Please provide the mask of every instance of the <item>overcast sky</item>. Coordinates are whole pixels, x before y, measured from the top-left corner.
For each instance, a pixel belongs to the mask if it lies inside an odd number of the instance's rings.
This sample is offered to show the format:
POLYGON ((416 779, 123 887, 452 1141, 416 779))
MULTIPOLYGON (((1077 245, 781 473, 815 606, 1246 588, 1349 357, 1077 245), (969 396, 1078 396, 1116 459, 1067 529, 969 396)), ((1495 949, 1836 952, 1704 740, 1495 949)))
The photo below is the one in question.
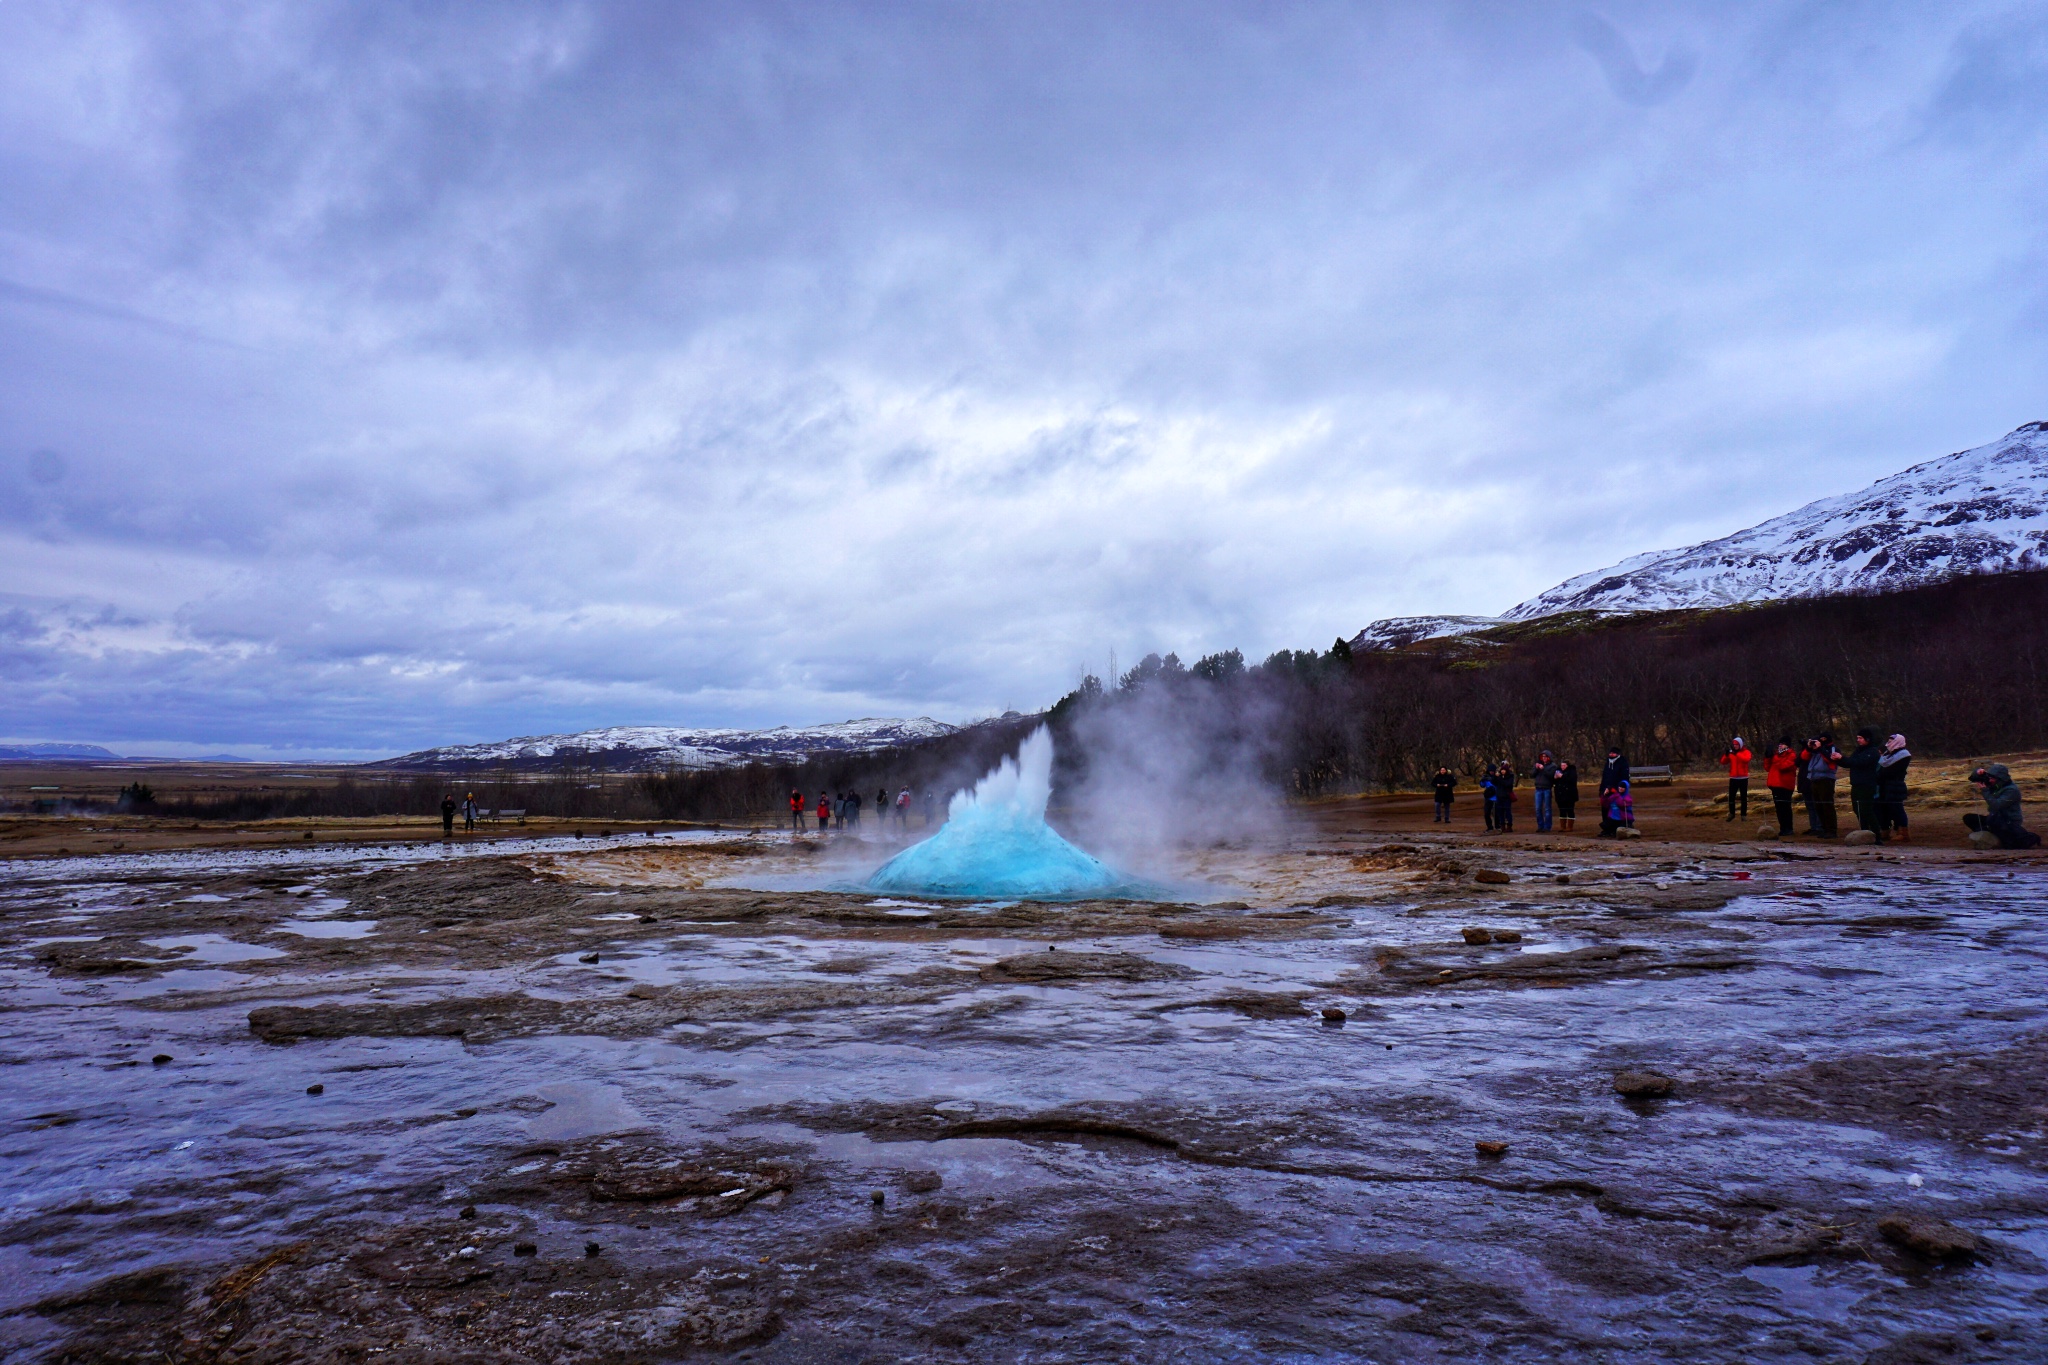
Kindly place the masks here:
POLYGON ((0 738, 97 742, 128 752, 356 756, 607 723, 751 725, 1030 708, 1143 651, 1322 647, 1387 614, 1496 613, 1578 571, 1731 530, 2048 416, 2048 16, 2043 4, 1156 4, 208 4, 0 1, 0 738))

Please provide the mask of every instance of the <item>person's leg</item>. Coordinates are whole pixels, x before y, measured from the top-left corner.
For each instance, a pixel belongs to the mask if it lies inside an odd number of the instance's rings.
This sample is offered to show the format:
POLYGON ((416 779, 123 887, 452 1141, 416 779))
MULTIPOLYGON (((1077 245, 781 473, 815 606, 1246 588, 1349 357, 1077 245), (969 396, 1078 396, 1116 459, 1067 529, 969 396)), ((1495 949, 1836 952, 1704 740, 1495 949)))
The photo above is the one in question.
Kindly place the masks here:
POLYGON ((1738 780, 1731 778, 1728 782, 1727 802, 1728 810, 1727 820, 1732 823, 1737 817, 1737 810, 1738 798, 1737 794, 1738 780))
POLYGON ((1793 791, 1787 788, 1771 788, 1772 799, 1781 837, 1790 837, 1794 832, 1793 791))
POLYGON ((1554 793, 1549 790, 1540 790, 1535 793, 1536 825, 1538 832, 1548 832, 1552 829, 1554 821, 1554 793))
POLYGON ((1838 834, 1838 814, 1835 796, 1835 784, 1832 780, 1813 783, 1822 827, 1822 838, 1835 838, 1838 834))

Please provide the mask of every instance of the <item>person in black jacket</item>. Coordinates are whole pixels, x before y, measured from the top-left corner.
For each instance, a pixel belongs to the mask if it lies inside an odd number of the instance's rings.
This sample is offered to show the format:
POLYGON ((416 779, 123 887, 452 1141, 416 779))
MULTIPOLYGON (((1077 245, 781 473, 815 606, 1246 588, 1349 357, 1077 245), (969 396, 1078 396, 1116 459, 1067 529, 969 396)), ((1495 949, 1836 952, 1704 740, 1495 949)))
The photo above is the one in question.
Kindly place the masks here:
POLYGON ((1967 814, 1963 817, 1965 825, 1974 833, 1982 832, 1994 835, 2002 849, 2029 849, 2041 847, 2041 836, 2024 828, 2022 797, 2005 764, 1992 763, 1976 769, 1968 780, 1979 787, 1987 808, 1986 815, 1967 814))
POLYGON ((1568 760, 1562 760, 1557 763, 1555 776, 1553 780, 1553 795, 1558 821, 1562 830, 1568 832, 1574 830, 1576 805, 1579 796, 1578 775, 1575 764, 1568 760))
MULTIPOLYGON (((1609 794, 1632 786, 1630 762, 1620 748, 1616 746, 1611 748, 1603 765, 1598 795, 1604 812, 1609 794)), ((1633 824, 1632 816, 1626 823, 1633 824)))
POLYGON ((1908 820, 1905 809, 1907 794, 1907 775, 1912 757, 1903 734, 1893 734, 1886 742, 1878 763, 1875 809, 1878 821, 1878 835, 1880 843, 1894 837, 1900 842, 1909 842, 1908 820))
POLYGON ((1856 730, 1852 752, 1841 763, 1849 771, 1851 807, 1859 829, 1870 831, 1882 838, 1882 831, 1876 809, 1879 764, 1883 751, 1879 741, 1879 732, 1873 727, 1864 727, 1856 730))
POLYGON ((1434 822, 1450 823, 1451 808, 1456 786, 1455 774, 1446 766, 1440 766, 1433 777, 1432 784, 1435 809, 1434 822))
POLYGON ((1507 760, 1501 760, 1494 772, 1494 828, 1503 832, 1511 831, 1513 827, 1514 792, 1517 778, 1513 764, 1507 760))

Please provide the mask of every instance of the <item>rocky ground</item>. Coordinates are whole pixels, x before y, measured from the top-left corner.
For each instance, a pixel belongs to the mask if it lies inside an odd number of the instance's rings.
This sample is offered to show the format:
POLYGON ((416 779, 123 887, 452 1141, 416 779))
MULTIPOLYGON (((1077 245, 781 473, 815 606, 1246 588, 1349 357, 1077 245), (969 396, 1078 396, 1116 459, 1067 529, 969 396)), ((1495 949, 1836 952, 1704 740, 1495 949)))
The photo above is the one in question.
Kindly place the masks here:
POLYGON ((1177 870, 1203 889, 1186 902, 974 905, 879 898, 850 889, 877 849, 775 836, 512 842, 466 854, 276 850, 10 863, 0 884, 8 1105, 0 1241, 0 1352, 24 1361, 1434 1361, 2015 1361, 2048 1359, 2048 1040, 2041 862, 1943 851, 1370 833, 1324 817, 1274 845, 1196 850, 1177 870))

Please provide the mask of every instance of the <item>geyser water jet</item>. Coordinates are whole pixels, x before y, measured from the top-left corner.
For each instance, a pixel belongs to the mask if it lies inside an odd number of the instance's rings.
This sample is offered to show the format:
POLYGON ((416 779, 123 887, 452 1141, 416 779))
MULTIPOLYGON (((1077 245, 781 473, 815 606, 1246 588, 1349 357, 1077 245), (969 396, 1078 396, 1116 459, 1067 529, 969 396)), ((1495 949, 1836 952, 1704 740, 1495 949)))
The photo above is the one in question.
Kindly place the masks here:
POLYGON ((889 859, 866 883, 872 890, 945 896, 1068 899, 1151 894, 1059 835, 1046 824, 1044 814, 1050 792, 1053 743, 1048 729, 1041 727, 1026 739, 1014 759, 1006 758, 970 791, 956 794, 950 802, 947 822, 935 835, 889 859))

